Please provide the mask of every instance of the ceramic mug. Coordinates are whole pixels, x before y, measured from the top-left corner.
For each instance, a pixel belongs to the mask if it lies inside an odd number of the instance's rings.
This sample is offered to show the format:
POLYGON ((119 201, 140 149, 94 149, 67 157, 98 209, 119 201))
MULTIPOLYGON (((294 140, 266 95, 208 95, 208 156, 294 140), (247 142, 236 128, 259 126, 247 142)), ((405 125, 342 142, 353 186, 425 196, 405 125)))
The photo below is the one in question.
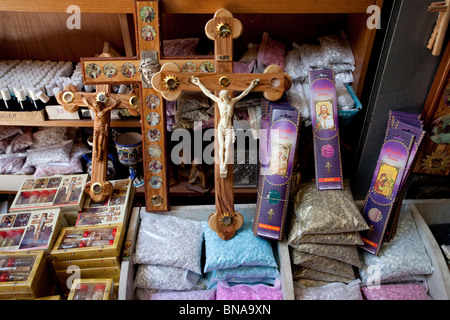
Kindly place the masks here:
POLYGON ((142 160, 142 138, 141 134, 134 132, 127 132, 121 134, 116 137, 115 142, 118 154, 118 158, 121 163, 126 166, 132 166, 136 164, 142 160))

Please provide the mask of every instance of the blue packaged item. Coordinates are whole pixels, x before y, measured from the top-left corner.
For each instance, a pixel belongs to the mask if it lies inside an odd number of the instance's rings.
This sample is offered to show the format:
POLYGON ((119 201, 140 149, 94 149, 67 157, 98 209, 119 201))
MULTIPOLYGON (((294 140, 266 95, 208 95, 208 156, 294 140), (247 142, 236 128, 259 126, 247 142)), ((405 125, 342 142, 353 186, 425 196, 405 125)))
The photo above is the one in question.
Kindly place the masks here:
POLYGON ((212 231, 204 220, 202 223, 204 232, 206 257, 204 269, 205 273, 218 269, 235 268, 241 266, 255 266, 278 267, 275 259, 270 241, 262 238, 255 237, 252 230, 252 225, 253 221, 245 221, 242 227, 238 230, 233 238, 229 240, 223 240, 217 236, 216 232, 212 231))
POLYGON ((258 266, 242 266, 234 268, 218 269, 207 273, 206 276, 209 282, 208 289, 212 289, 216 286, 218 282, 223 280, 233 284, 242 283, 252 284, 261 283, 273 285, 275 282, 275 280, 280 278, 280 274, 278 268, 274 267, 258 266))

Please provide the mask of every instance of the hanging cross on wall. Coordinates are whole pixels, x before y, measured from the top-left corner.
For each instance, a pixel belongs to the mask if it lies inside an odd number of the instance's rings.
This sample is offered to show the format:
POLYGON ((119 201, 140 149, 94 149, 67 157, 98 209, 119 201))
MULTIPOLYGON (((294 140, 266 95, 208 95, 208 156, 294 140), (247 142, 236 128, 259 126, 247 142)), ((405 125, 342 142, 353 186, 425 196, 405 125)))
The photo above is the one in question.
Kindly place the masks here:
POLYGON ((251 91, 262 92, 264 97, 268 100, 274 101, 280 99, 285 91, 290 88, 291 80, 289 76, 283 72, 282 68, 276 65, 267 66, 263 74, 241 74, 233 73, 233 39, 239 37, 242 32, 242 25, 240 21, 234 18, 230 12, 224 9, 220 9, 215 13, 214 18, 210 20, 205 27, 206 34, 209 39, 214 40, 214 56, 215 72, 207 74, 181 72, 179 66, 170 62, 163 65, 160 71, 152 77, 152 85, 155 90, 159 91, 164 98, 172 101, 177 99, 183 91, 201 91, 215 102, 214 118, 215 134, 214 147, 215 153, 214 158, 215 166, 215 197, 216 211, 209 216, 208 223, 210 228, 216 232, 220 238, 227 240, 231 239, 237 230, 242 226, 243 218, 234 208, 232 151, 234 130, 232 124, 234 104, 251 91), (232 97, 234 91, 243 92, 236 97, 232 97))
POLYGON ((153 89, 151 83, 151 76, 160 69, 160 65, 171 62, 181 65, 195 66, 195 69, 208 71, 214 68, 213 59, 208 59, 196 57, 179 57, 168 59, 162 58, 160 43, 160 33, 159 0, 143 1, 136 0, 134 17, 136 37, 136 57, 128 57, 110 58, 106 57, 92 58, 82 58, 83 81, 85 85, 96 85, 131 84, 139 87, 137 96, 139 103, 141 121, 144 175, 145 202, 147 211, 169 211, 169 195, 166 150, 166 125, 165 102, 162 98, 161 94, 153 89), (156 166, 150 166, 151 162, 158 162, 156 166))

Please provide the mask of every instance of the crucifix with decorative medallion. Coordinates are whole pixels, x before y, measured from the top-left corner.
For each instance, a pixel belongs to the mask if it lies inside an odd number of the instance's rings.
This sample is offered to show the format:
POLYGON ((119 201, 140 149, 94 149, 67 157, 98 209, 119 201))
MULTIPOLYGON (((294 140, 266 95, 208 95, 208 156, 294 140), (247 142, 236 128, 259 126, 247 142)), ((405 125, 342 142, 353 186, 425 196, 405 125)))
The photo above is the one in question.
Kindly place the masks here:
POLYGON ((207 72, 214 70, 213 59, 207 59, 195 57, 184 57, 164 59, 161 52, 159 1, 143 1, 135 0, 135 7, 136 57, 116 57, 82 58, 83 82, 87 85, 98 85, 129 84, 138 86, 137 96, 141 120, 144 175, 146 211, 169 211, 169 193, 166 145, 166 123, 165 104, 160 93, 153 89, 151 83, 151 76, 160 69, 160 65, 170 62, 176 63, 181 66, 188 65, 198 70, 203 70, 207 72), (156 166, 150 166, 151 162, 158 162, 156 166), (154 168, 159 168, 156 172, 154 168))
MULTIPOLYGON (((113 189, 111 183, 106 180, 108 159, 108 147, 111 111, 116 108, 127 108, 130 114, 137 116, 140 112, 138 93, 137 89, 132 90, 129 94, 111 94, 111 85, 96 85, 96 93, 84 92, 77 92, 77 87, 72 85, 68 85, 56 95, 57 101, 69 112, 76 112, 79 107, 87 107, 94 113, 93 143, 91 175, 91 179, 84 188, 86 193, 95 201, 102 201, 112 193, 113 189)), ((110 57, 109 53, 102 53, 100 57, 110 57)))
POLYGON ((215 172, 215 197, 216 211, 209 216, 208 223, 210 228, 216 232, 220 238, 227 240, 232 238, 237 230, 242 226, 243 218, 241 214, 234 210, 233 171, 233 164, 228 161, 232 157, 227 157, 227 148, 231 149, 234 133, 232 125, 232 116, 235 103, 251 91, 258 92, 263 92, 263 96, 268 100, 274 101, 280 99, 285 91, 291 87, 291 78, 283 72, 282 68, 276 65, 268 66, 262 74, 243 74, 233 73, 233 39, 239 37, 242 32, 242 24, 228 10, 220 9, 215 14, 213 19, 209 20, 205 27, 205 31, 208 38, 214 41, 214 58, 215 72, 206 74, 198 73, 184 73, 175 63, 167 63, 162 66, 161 70, 152 77, 152 85, 154 89, 160 92, 165 99, 173 101, 177 99, 183 91, 201 91, 215 102, 214 118, 215 126, 214 152, 215 172), (236 97, 232 96, 234 91, 242 93, 236 97))

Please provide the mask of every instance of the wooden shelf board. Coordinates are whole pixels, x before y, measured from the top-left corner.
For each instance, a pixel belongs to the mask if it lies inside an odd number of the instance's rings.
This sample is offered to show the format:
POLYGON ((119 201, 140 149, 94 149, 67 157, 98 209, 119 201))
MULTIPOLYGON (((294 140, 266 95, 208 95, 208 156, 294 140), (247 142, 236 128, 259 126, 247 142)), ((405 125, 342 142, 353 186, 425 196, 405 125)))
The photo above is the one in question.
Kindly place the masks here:
MULTIPOLYGON (((15 194, 18 190, 25 179, 34 177, 31 175, 0 175, 0 194, 15 194)), ((181 182, 176 185, 171 187, 170 188, 170 196, 178 197, 179 196, 214 196, 214 188, 210 193, 205 195, 192 191, 186 189, 186 182, 181 182)), ((256 188, 235 188, 234 191, 235 195, 248 196, 255 196, 257 192, 256 188)), ((145 196, 144 187, 140 187, 136 189, 136 196, 145 196)))
MULTIPOLYGON (((57 127, 93 127, 95 121, 88 119, 82 119, 78 120, 57 120, 35 121, 0 121, 0 125, 7 126, 34 126, 57 127)), ((132 119, 130 120, 111 120, 111 127, 140 127, 140 119, 132 119)))
MULTIPOLYGON (((214 188, 212 189, 210 193, 204 194, 206 195, 186 189, 186 186, 187 182, 182 181, 184 182, 179 182, 178 184, 171 187, 170 188, 169 192, 171 196, 214 196, 215 192, 214 188)), ((257 188, 234 188, 234 194, 239 196, 240 195, 245 195, 252 196, 256 195, 257 190, 255 189, 257 188)))
MULTIPOLYGON (((161 12, 178 14, 187 13, 214 13, 219 9, 224 8, 234 13, 259 13, 263 14, 272 13, 365 13, 369 5, 376 5, 376 0, 294 0, 275 1, 271 0, 250 0, 246 1, 236 0, 212 0, 202 1, 200 6, 198 0, 161 0, 160 3, 161 12)), ((60 0, 56 1, 42 0, 29 1, 27 0, 2 0, 0 3, 0 11, 46 12, 62 12, 66 13, 69 6, 75 5, 80 8, 81 13, 134 13, 134 0, 101 0, 97 1, 75 0, 60 0)))

